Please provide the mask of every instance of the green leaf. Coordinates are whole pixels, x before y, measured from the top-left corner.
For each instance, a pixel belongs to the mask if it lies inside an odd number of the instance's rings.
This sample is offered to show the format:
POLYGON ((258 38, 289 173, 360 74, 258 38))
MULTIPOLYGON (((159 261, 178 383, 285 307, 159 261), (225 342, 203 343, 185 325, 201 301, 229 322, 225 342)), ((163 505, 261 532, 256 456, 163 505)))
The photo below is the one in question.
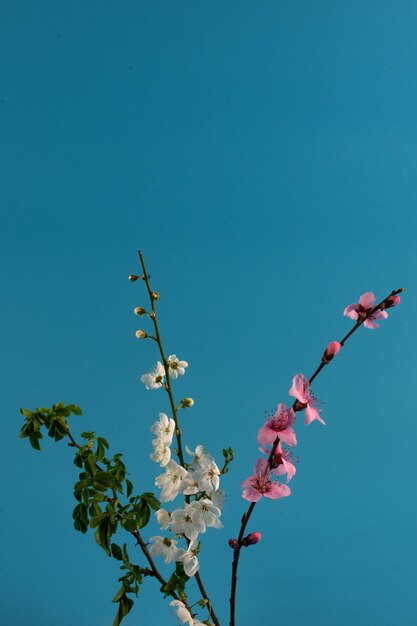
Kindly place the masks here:
POLYGON ((140 497, 144 500, 149 504, 152 509, 156 511, 160 509, 160 505, 161 506, 159 501, 152 492, 146 492, 140 497))
POLYGON ((93 486, 99 491, 105 491, 114 487, 115 482, 113 476, 107 472, 98 471, 95 475, 93 481, 93 486))
POLYGON ((40 432, 36 432, 29 435, 29 440, 32 447, 37 450, 41 450, 40 443, 39 445, 39 441, 42 437, 42 435, 40 432))
POLYGON ((66 407, 71 413, 80 416, 82 415, 82 409, 76 405, 75 404, 71 404, 66 407))
POLYGON ((99 442, 107 449, 109 449, 109 444, 107 440, 103 437, 98 437, 97 440, 99 442))
POLYGON ((89 474, 93 477, 96 472, 96 458, 94 454, 90 453, 86 458, 84 462, 85 469, 86 469, 89 474))
POLYGON ((20 413, 27 419, 31 419, 32 415, 32 412, 22 407, 20 409, 20 413))
POLYGON ((117 544, 113 543, 111 545, 111 552, 113 557, 118 560, 123 560, 123 556, 122 549, 117 544))
MULTIPOLYGON (((118 610, 114 621, 112 626, 119 626, 123 619, 130 611, 134 603, 132 599, 128 597, 124 592, 120 598, 121 599, 113 600, 113 602, 118 602, 119 604, 118 610)), ((118 597, 118 596, 120 592, 118 594, 114 597, 118 597)))
POLYGON ((90 528, 94 528, 98 526, 105 520, 109 518, 109 514, 107 512, 103 512, 105 513, 102 513, 97 516, 90 519, 90 528))
POLYGON ((128 519, 123 520, 122 524, 123 528, 129 532, 133 532, 137 530, 138 528, 138 522, 134 519, 130 518, 126 518, 128 519))
POLYGON ((133 486, 132 482, 128 479, 125 480, 126 486, 126 497, 128 497, 132 494, 133 490, 133 486))

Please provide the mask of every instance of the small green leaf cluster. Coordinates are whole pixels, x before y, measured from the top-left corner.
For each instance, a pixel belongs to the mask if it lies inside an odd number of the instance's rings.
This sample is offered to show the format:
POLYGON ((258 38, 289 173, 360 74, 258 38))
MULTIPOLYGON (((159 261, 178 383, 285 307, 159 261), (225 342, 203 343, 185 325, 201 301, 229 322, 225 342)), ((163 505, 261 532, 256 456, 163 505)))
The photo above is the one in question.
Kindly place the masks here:
POLYGON ((228 466, 233 460, 234 458, 234 453, 233 449, 230 447, 227 449, 223 449, 222 451, 224 459, 224 464, 222 469, 221 470, 221 474, 223 474, 227 473, 229 469, 228 466))
POLYGON ((118 579, 122 584, 112 601, 119 604, 117 613, 112 626, 118 626, 131 609, 134 603, 132 599, 126 595, 133 592, 137 598, 140 586, 143 581, 143 576, 153 575, 151 570, 134 565, 130 562, 125 543, 122 548, 118 545, 112 542, 111 547, 111 553, 114 559, 124 562, 120 569, 127 572, 118 579))
POLYGON ((176 566, 175 570, 171 575, 169 579, 166 584, 161 587, 161 592, 164 593, 164 597, 171 594, 176 591, 177 591, 181 598, 184 598, 185 594, 185 590, 186 584, 189 578, 185 573, 181 562, 176 562, 176 566))
POLYGON ((63 402, 53 405, 51 409, 43 407, 38 408, 33 411, 23 408, 19 409, 26 421, 22 427, 19 438, 29 438, 29 442, 33 448, 39 450, 41 449, 39 441, 43 436, 41 430, 42 426, 46 427, 48 431, 48 435, 56 441, 63 439, 68 433, 68 425, 66 420, 71 414, 82 415, 82 410, 77 406, 73 404, 65 406, 63 402))

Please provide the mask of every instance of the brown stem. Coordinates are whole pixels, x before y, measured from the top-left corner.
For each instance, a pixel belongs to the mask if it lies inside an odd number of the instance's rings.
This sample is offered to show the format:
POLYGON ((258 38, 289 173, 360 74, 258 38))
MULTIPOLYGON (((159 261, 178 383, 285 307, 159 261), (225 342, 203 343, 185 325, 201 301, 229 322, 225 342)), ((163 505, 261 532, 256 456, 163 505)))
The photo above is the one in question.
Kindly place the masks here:
MULTIPOLYGON (((241 525, 236 548, 235 546, 232 567, 232 576, 230 602, 230 626, 235 626, 235 613, 236 597, 237 575, 240 553, 242 546, 243 534, 257 502, 252 502, 244 514, 241 519, 241 525)), ((366 315, 360 316, 356 323, 348 333, 339 342, 342 347, 351 336, 377 309, 384 308, 383 306, 390 296, 395 296, 405 290, 401 288, 393 291, 387 296, 377 305, 370 310, 366 315)), ((324 367, 329 363, 322 360, 314 372, 309 379, 309 384, 311 384, 319 374, 324 367)), ((280 440, 277 435, 272 446, 268 459, 269 466, 272 467, 272 460, 280 440)), ((305 405, 303 405, 296 399, 292 405, 293 411, 298 411, 303 409, 305 405)))

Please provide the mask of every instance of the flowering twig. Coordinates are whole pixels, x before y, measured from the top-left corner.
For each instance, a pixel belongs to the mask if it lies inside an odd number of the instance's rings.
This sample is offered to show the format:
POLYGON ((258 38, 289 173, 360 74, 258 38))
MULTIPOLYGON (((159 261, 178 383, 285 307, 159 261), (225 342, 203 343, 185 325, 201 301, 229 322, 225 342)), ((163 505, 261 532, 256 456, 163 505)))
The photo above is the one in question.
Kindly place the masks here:
MULTIPOLYGON (((230 626, 235 626, 236 587, 237 585, 237 573, 241 549, 244 545, 244 535, 246 527, 255 507, 256 502, 251 502, 247 511, 242 515, 240 530, 237 540, 231 540, 230 544, 233 548, 232 574, 231 579, 230 612, 230 626)), ((345 310, 345 314, 349 309, 359 311, 355 315, 356 323, 348 333, 341 340, 336 351, 338 351, 361 325, 368 320, 374 319, 383 315, 374 315, 383 312, 386 318, 385 309, 395 305, 399 301, 398 294, 402 293, 405 289, 401 288, 393 291, 377 305, 367 310, 362 310, 360 306, 355 309, 353 304, 345 310)), ((324 367, 329 364, 332 358, 326 358, 326 352, 325 352, 320 363, 308 381, 308 386, 314 381, 324 367)), ((274 441, 267 462, 270 471, 273 467, 273 460, 281 438, 277 436, 274 441)), ((296 399, 291 407, 294 412, 305 409, 305 405, 296 399)))
MULTIPOLYGON (((149 278, 142 252, 138 251, 139 258, 141 263, 143 274, 140 278, 145 282, 151 306, 151 312, 148 314, 153 323, 155 334, 153 338, 156 342, 158 346, 161 358, 165 371, 166 383, 162 385, 166 391, 169 398, 172 413, 172 417, 175 423, 175 433, 177 445, 177 455, 181 466, 186 469, 182 445, 181 431, 178 420, 177 407, 174 400, 169 369, 169 363, 166 357, 161 338, 158 323, 155 306, 155 301, 159 299, 159 294, 151 289, 149 278)), ((221 626, 212 606, 212 604, 206 591, 199 572, 197 571, 194 576, 201 594, 205 601, 209 615, 216 626, 221 626)), ((185 496, 186 502, 189 502, 189 496, 185 496)), ((186 544, 189 545, 189 539, 186 544)))

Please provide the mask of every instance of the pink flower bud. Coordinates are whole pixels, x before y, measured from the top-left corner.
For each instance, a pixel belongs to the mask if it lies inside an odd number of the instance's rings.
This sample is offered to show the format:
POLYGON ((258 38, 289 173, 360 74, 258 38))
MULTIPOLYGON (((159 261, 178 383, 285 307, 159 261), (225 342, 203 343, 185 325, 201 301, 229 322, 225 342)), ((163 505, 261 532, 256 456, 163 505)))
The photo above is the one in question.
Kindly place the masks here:
POLYGON ((322 357, 322 362, 326 364, 329 363, 340 350, 342 347, 340 343, 336 341, 331 341, 333 342, 330 342, 325 351, 322 357))
POLYGON ((261 533, 259 532, 253 532, 243 539, 242 544, 245 546, 253 545, 257 543, 261 540, 261 533))
POLYGON ((238 543, 236 539, 232 539, 231 537, 228 542, 229 546, 233 549, 236 549, 238 547, 238 543))
POLYGON ((400 303, 400 296, 396 295, 390 295, 384 302, 381 306, 382 309, 390 308, 396 306, 400 303))

